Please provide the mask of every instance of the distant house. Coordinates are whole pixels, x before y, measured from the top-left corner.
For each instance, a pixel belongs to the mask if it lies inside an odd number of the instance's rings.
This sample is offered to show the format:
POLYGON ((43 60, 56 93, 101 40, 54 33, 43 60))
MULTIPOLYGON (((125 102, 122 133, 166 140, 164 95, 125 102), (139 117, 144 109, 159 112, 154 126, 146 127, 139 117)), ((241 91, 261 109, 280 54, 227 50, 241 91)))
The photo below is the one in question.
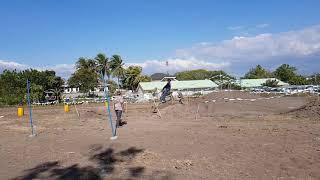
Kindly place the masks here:
POLYGON ((160 81, 161 81, 165 82, 163 81, 167 82, 170 78, 171 81, 179 81, 175 78, 177 77, 171 76, 165 76, 167 77, 163 77, 160 81))
MULTIPOLYGON (((81 96, 86 95, 85 93, 81 93, 79 87, 73 88, 75 87, 71 87, 66 83, 61 87, 63 88, 63 92, 62 95, 66 98, 73 98, 81 96)), ((89 91, 89 93, 94 94, 98 96, 104 96, 104 89, 102 85, 98 85, 98 86, 94 88, 95 89, 89 91)))
POLYGON ((274 80, 278 81, 278 85, 281 86, 288 86, 289 84, 279 80, 275 78, 263 78, 261 79, 241 79, 237 81, 237 84, 241 86, 243 88, 252 88, 263 87, 263 84, 266 83, 267 80, 274 80))
POLYGON ((79 93, 79 88, 74 88, 67 85, 69 84, 65 83, 66 84, 62 85, 63 89, 63 93, 67 94, 74 93, 79 93))
MULTIPOLYGON (((171 81, 171 87, 172 91, 177 91, 188 92, 206 94, 211 92, 217 88, 218 86, 217 84, 210 80, 194 80, 182 81, 175 80, 171 81)), ((164 86, 165 86, 167 82, 163 79, 165 81, 140 82, 137 89, 139 95, 144 95, 144 94, 153 92, 154 90, 161 91, 164 86)))

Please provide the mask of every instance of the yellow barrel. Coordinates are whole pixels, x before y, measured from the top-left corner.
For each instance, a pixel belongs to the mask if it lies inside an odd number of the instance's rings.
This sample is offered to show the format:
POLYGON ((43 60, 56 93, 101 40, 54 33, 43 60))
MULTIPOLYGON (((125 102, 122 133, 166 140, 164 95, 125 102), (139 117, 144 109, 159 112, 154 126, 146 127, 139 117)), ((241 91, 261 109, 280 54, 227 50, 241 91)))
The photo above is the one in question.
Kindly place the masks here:
POLYGON ((17 110, 18 116, 18 117, 22 117, 24 115, 24 111, 23 107, 18 107, 18 112, 17 110))
POLYGON ((69 110, 69 105, 67 104, 64 105, 64 110, 65 112, 69 112, 70 108, 69 110))
POLYGON ((105 106, 108 107, 108 101, 105 101, 105 106))

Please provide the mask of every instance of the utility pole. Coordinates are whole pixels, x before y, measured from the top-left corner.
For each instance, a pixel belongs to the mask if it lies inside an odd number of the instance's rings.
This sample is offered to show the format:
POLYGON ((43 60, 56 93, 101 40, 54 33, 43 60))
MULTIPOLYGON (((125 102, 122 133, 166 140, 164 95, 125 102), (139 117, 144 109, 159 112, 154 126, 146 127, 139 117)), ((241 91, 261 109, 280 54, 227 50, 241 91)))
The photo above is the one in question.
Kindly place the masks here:
POLYGON ((166 62, 167 72, 167 76, 169 76, 168 68, 169 64, 167 60, 166 62))

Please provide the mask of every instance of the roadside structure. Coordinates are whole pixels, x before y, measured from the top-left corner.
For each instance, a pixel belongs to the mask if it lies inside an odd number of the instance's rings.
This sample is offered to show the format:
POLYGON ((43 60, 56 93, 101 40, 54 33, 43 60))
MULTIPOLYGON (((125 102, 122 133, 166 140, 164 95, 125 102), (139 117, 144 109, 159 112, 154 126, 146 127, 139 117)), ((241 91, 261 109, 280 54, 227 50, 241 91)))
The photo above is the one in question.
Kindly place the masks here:
POLYGON ((259 79, 243 79, 237 80, 237 82, 236 83, 242 87, 240 88, 259 88, 264 86, 262 85, 268 81, 266 80, 275 80, 277 81, 279 86, 288 86, 289 84, 282 81, 278 79, 274 78, 263 78, 259 79))
MULTIPOLYGON (((190 96, 196 94, 201 94, 201 95, 210 93, 214 91, 218 86, 217 84, 210 80, 205 79, 207 80, 195 80, 181 81, 175 80, 171 81, 171 88, 173 93, 177 93, 179 91, 185 96, 190 96)), ((163 81, 142 82, 139 83, 137 90, 139 96, 144 98, 145 99, 151 99, 152 95, 153 92, 159 93, 165 85, 167 82, 165 81, 169 78, 163 78, 163 81)))

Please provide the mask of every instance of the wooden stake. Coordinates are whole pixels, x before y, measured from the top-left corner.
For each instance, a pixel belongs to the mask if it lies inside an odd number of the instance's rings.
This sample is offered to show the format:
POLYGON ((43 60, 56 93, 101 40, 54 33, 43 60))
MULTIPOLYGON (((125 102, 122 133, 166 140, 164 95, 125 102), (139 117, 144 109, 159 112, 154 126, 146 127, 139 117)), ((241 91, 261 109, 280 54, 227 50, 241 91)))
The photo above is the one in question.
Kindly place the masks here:
POLYGON ((197 120, 198 119, 199 107, 199 103, 197 109, 197 110, 195 118, 197 120))
POLYGON ((75 103, 74 104, 74 105, 76 112, 78 116, 79 118, 80 116, 80 115, 78 111, 75 103))
POLYGON ((153 98, 154 105, 157 111, 158 116, 161 118, 162 117, 159 109, 158 110, 158 105, 156 103, 154 99, 153 98))

